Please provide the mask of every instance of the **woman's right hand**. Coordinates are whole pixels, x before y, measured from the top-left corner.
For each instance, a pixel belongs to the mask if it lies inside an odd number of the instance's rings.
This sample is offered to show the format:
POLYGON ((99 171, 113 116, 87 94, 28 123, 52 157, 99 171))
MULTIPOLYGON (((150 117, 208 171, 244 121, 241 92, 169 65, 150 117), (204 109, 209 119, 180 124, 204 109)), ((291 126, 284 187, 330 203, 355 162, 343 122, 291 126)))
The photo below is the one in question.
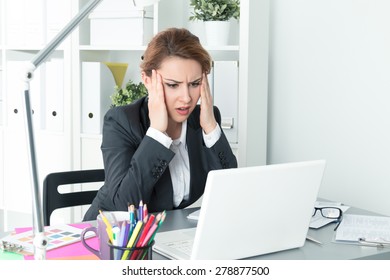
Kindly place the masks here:
POLYGON ((166 106, 165 101, 165 95, 161 76, 156 70, 152 70, 152 76, 148 80, 150 81, 146 84, 148 91, 149 99, 148 103, 150 123, 150 126, 164 133, 165 133, 168 127, 168 115, 166 106))

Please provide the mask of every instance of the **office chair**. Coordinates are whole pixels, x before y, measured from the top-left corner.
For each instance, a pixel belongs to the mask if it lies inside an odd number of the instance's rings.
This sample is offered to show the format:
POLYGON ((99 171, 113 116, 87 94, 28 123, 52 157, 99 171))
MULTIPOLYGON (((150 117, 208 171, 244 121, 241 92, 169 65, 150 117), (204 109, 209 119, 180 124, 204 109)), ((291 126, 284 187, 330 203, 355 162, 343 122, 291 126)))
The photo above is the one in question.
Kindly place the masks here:
POLYGON ((93 170, 85 170, 61 172, 51 173, 46 176, 43 183, 43 211, 44 225, 46 226, 50 225, 50 216, 55 209, 62 208, 85 205, 91 204, 97 193, 97 190, 73 192, 71 193, 59 193, 58 188, 60 185, 79 184, 84 183, 103 182, 105 179, 104 169, 95 169, 93 170))

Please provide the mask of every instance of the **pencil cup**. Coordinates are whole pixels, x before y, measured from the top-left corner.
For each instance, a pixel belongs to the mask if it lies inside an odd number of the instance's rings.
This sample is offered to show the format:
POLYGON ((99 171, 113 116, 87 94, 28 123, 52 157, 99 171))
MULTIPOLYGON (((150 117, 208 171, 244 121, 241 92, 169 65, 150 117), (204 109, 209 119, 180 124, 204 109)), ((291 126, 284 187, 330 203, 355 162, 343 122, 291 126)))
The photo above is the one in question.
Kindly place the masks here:
POLYGON ((149 244, 143 247, 131 247, 131 248, 112 245, 110 241, 107 243, 110 248, 110 259, 113 260, 152 260, 152 249, 154 244, 154 240, 149 244))
MULTIPOLYGON (((103 260, 110 260, 110 247, 107 245, 109 240, 106 229, 106 225, 100 213, 97 218, 97 226, 88 227, 83 230, 81 234, 81 241, 85 248, 94 254, 98 257, 103 260), (99 240, 98 245, 99 243, 99 248, 93 248, 88 244, 88 240, 85 237, 86 233, 90 231, 94 232, 99 240)), ((105 217, 113 224, 117 222, 128 220, 129 216, 129 213, 124 211, 116 211, 114 212, 104 212, 105 217)))

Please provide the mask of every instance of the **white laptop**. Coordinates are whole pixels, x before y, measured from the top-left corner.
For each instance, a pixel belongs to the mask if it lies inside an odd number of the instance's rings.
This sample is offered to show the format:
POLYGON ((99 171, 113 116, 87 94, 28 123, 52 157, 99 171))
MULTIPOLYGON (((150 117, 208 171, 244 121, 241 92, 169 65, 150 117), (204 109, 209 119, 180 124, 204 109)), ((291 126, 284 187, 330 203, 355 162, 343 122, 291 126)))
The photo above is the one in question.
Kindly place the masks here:
POLYGON ((325 160, 299 162, 210 171, 208 175, 197 227, 193 228, 162 232, 156 234, 153 250, 171 259, 199 259, 203 260, 216 259, 241 259, 274 252, 300 247, 304 245, 313 209, 321 183, 325 166, 325 160))

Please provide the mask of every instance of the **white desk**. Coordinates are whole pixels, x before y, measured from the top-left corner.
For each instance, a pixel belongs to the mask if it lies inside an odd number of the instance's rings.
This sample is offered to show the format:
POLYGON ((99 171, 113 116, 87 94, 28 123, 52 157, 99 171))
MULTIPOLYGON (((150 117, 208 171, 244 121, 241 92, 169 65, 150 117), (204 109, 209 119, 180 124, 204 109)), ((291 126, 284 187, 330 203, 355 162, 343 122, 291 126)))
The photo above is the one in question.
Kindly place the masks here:
MULTIPOLYGON (((322 245, 317 244, 310 241, 306 241, 304 246, 300 248, 258 256, 250 259, 267 260, 336 260, 359 259, 379 259, 390 260, 390 247, 382 248, 362 246, 341 244, 332 242, 335 224, 330 224, 326 226, 316 230, 310 228, 308 234, 312 237, 322 242, 322 245)), ((177 229, 196 227, 197 221, 187 219, 187 215, 194 211, 198 210, 200 208, 188 208, 180 210, 167 211, 167 216, 159 231, 160 232, 177 229)), ((374 215, 376 214, 367 211, 351 207, 345 212, 349 214, 374 215)), ((165 257, 157 253, 153 252, 153 259, 160 260, 166 259, 165 257)), ((5 236, 8 233, 0 232, 0 238, 5 236)))
MULTIPOLYGON (((300 248, 258 256, 250 259, 267 260, 336 260, 359 259, 390 259, 390 247, 384 248, 350 245, 331 242, 334 234, 335 223, 332 223, 319 229, 309 229, 308 235, 323 243, 322 245, 306 240, 305 245, 300 248)), ((160 232, 177 229, 196 227, 197 221, 187 219, 188 214, 198 209, 199 208, 190 208, 188 209, 169 211, 167 213, 167 217, 159 231, 160 232)), ((351 207, 345 213, 351 214, 370 215, 375 215, 375 214, 367 211, 351 207)), ((154 252, 153 259, 166 259, 165 257, 154 252)))

